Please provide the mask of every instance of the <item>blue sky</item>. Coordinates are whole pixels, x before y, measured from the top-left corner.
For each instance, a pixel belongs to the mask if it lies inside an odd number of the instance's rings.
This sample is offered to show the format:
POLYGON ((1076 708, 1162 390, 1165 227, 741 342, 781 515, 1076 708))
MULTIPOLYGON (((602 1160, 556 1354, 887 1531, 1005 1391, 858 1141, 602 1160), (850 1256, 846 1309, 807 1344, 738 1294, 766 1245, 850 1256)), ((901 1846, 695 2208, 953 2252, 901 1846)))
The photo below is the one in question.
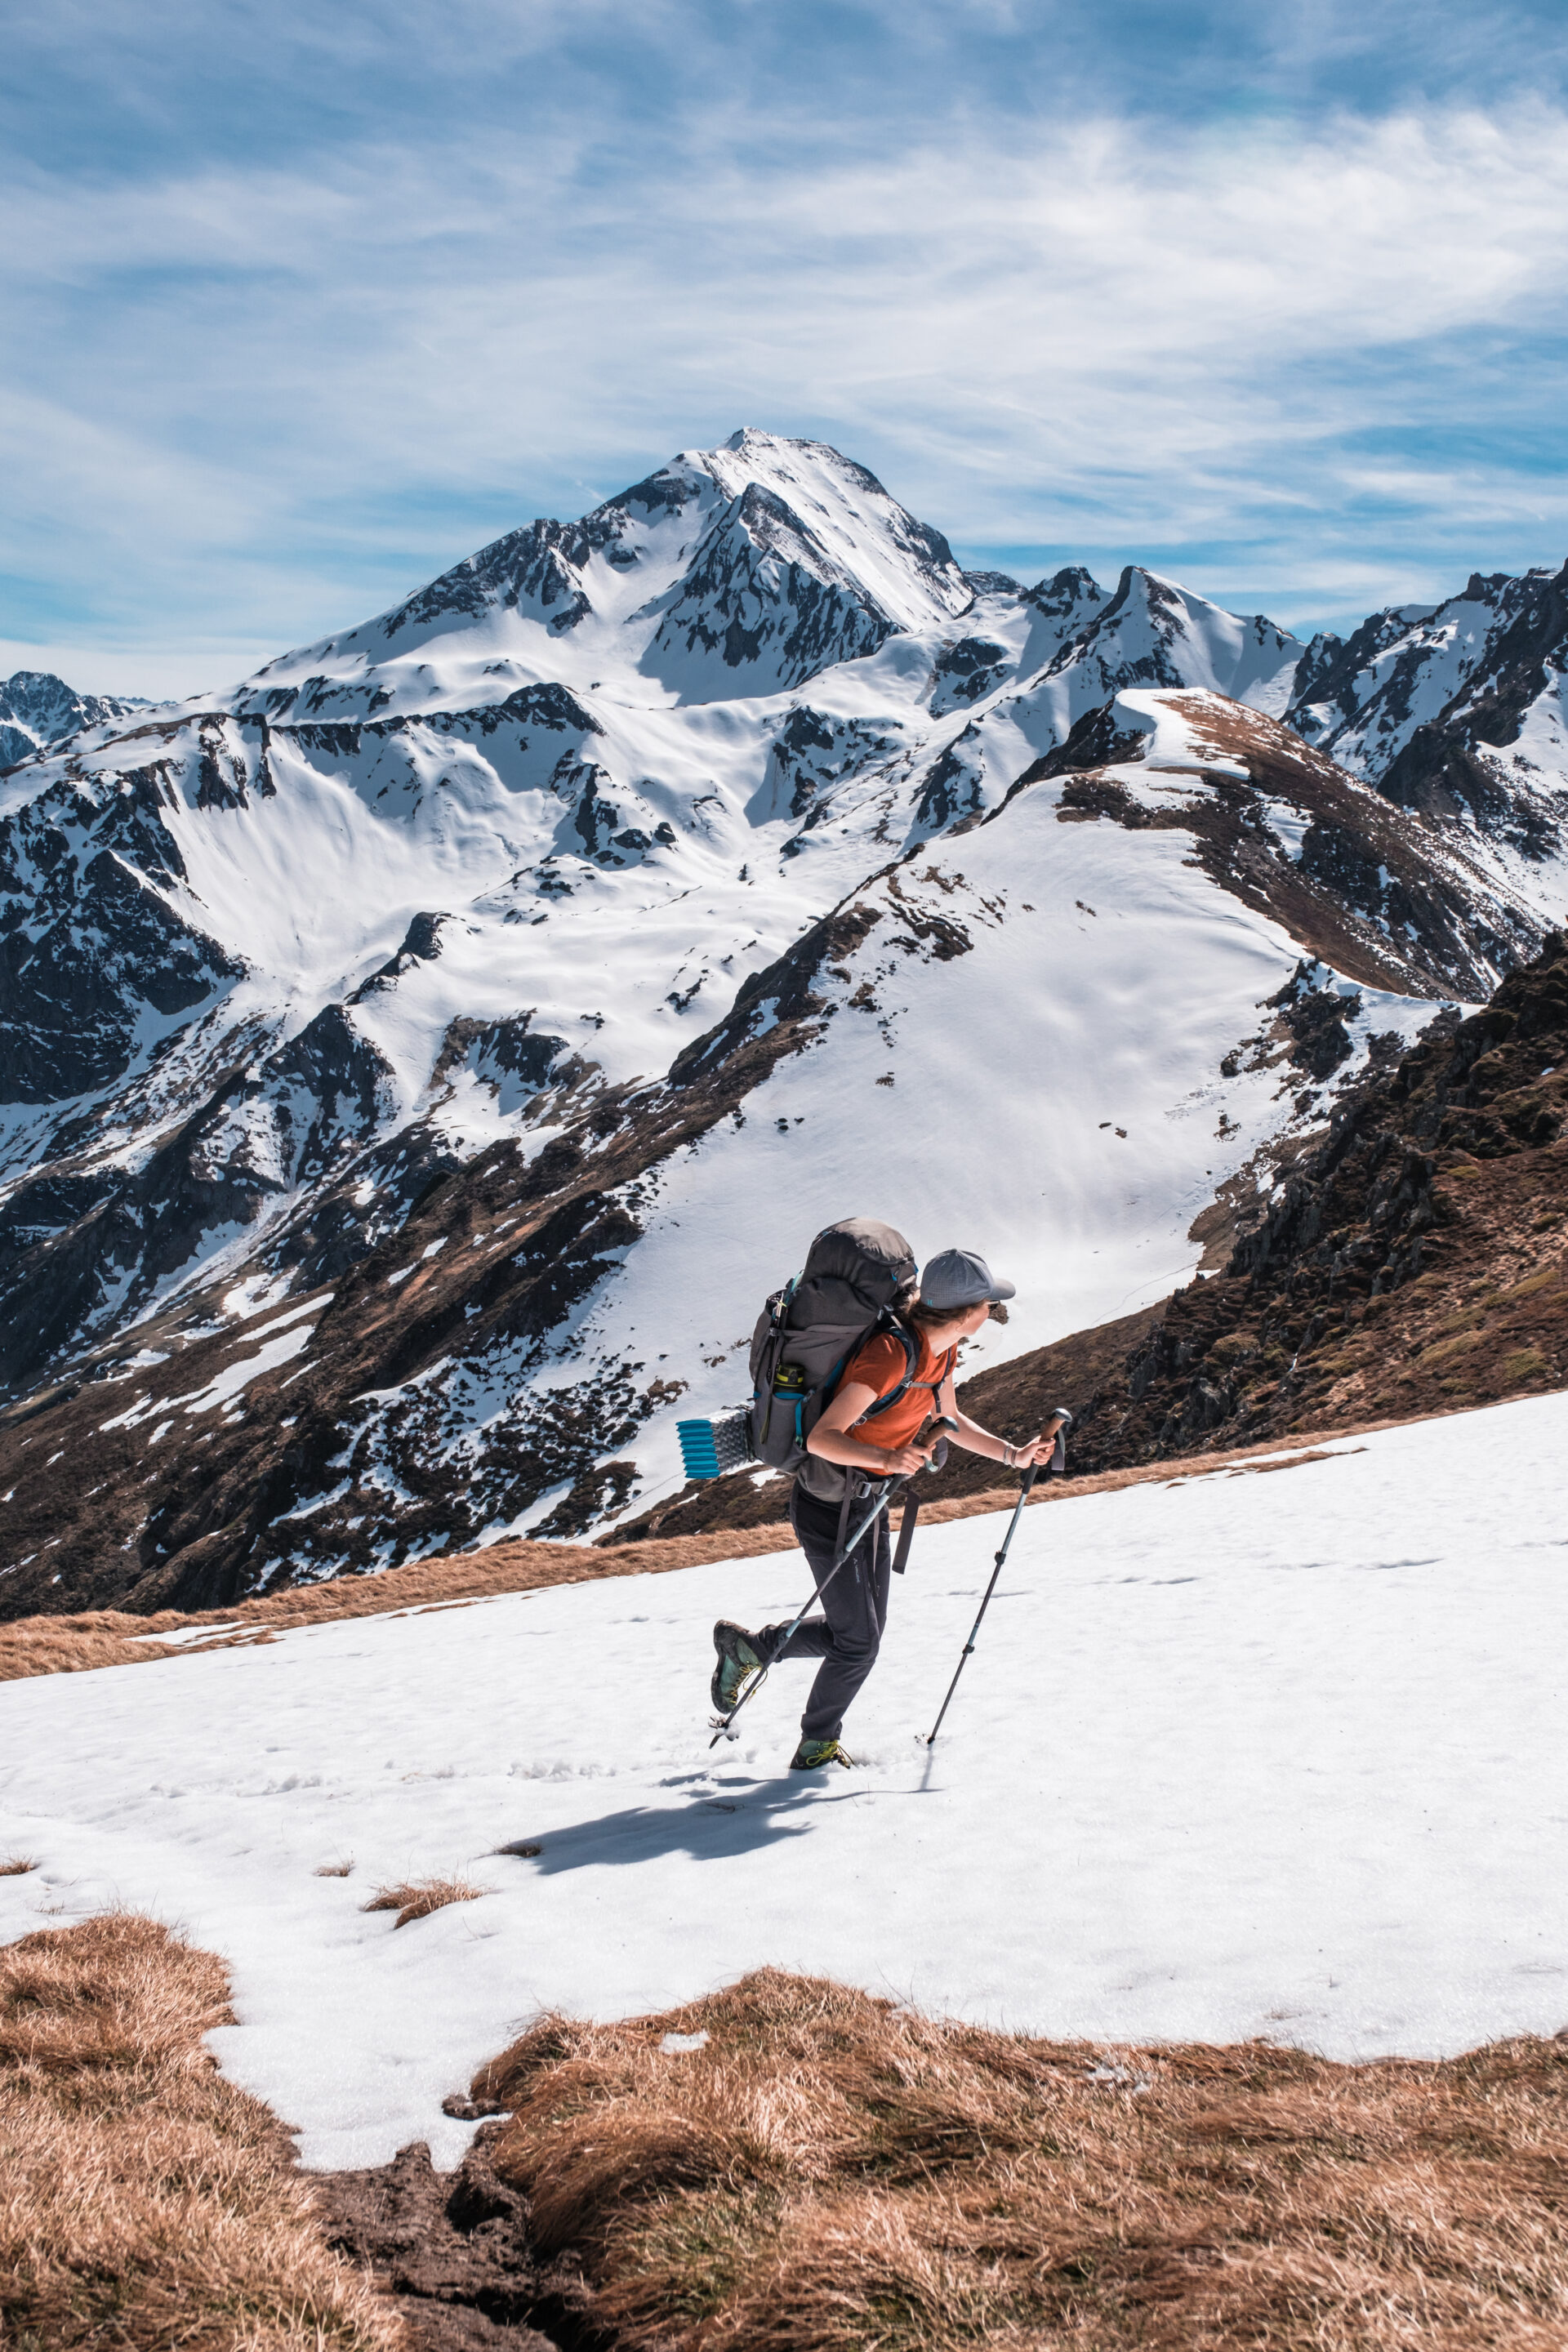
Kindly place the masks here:
POLYGON ((285 646, 363 617, 475 546, 537 513, 575 514, 684 446, 711 446, 743 423, 836 442, 952 539, 963 560, 1035 574, 1070 558, 1107 577, 1141 559, 1237 607, 1309 627, 1568 554, 1568 9, 1434 0, 1309 0, 1278 10, 1221 0, 471 0, 192 5, 192 0, 37 0, 9 10, 1 109, 0 667, 55 666, 83 687, 182 693, 225 682, 285 646))

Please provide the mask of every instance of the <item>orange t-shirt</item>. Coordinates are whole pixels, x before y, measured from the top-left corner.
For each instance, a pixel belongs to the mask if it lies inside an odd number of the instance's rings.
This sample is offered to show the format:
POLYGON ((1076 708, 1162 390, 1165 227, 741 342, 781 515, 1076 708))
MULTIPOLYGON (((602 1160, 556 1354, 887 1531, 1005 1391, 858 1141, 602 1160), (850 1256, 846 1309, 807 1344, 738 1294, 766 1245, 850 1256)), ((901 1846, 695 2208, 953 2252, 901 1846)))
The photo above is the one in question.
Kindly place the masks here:
MULTIPOLYGON (((956 1349, 935 1354, 923 1332, 916 1328, 912 1335, 918 1339, 920 1355, 904 1394, 885 1412, 857 1423, 848 1433, 864 1443, 892 1451, 910 1441, 937 1405, 936 1388, 921 1383, 940 1383, 952 1369, 956 1349)), ((845 1370, 843 1383, 873 1387, 879 1398, 889 1394, 904 1376, 907 1354, 898 1337, 885 1332, 864 1344, 845 1370)))

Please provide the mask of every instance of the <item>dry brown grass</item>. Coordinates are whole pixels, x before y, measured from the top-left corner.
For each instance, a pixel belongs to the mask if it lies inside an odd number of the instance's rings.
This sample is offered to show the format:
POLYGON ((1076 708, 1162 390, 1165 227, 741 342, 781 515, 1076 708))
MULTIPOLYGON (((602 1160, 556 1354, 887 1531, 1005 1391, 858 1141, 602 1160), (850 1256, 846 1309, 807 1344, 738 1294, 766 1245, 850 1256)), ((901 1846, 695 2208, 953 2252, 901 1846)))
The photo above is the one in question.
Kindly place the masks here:
POLYGON ((26 1874, 37 1869, 40 1865, 36 1858, 14 1855, 0 1860, 0 1876, 26 1874))
POLYGON ((1500 2043, 1450 2062, 1340 2066, 1265 2044, 1100 2051, 930 2021, 837 1985, 765 1970, 689 2008, 608 2027, 546 2019, 474 2080, 474 2098, 512 2115, 490 2154, 497 2171, 528 2194, 540 2250, 584 2263, 591 2324, 624 2352, 952 2352, 979 2345, 1013 2352, 1561 2352, 1568 2343, 1568 2044, 1530 2039, 1500 2043), (710 2035, 703 2049, 666 2056, 658 2045, 668 2030, 710 2035))
POLYGON ((123 1612, 102 1612, 75 1617, 34 1617, 0 1626, 0 1681, 142 1662, 178 1654, 168 1645, 128 1638, 130 1633, 145 1631, 149 1621, 135 1620, 123 1612))
POLYGON ((264 2105, 221 2078, 200 2037, 228 2016, 224 1968, 149 1919, 114 1915, 27 1937, 0 1952, 0 2342, 24 2352, 396 2352, 404 2338, 353 2271, 328 2253, 283 2130, 264 2105))
POLYGON ((203 1654, 211 1648, 260 1645, 290 1628, 331 1621, 405 1613, 552 1586, 672 1569, 794 1548, 795 1538, 787 1524, 626 1545, 614 1549, 511 1539, 482 1550, 438 1556, 371 1576, 352 1574, 240 1602, 231 1609, 186 1613, 168 1610, 141 1616, 113 1610, 26 1618, 0 1624, 0 1681, 203 1654), (209 1638, 174 1644, 134 1638, 210 1628, 209 1638))
MULTIPOLYGON (((233 1609, 185 1614, 166 1611, 145 1616, 109 1611, 0 1622, 0 1680, 200 1654, 211 1649, 261 1645, 291 1627, 341 1619, 413 1613, 508 1593, 762 1555, 795 1549, 794 1529, 784 1521, 594 1547, 508 1539, 485 1550, 439 1556, 372 1576, 348 1575, 237 1604, 233 1609), (132 1637, 210 1628, 210 1638, 175 1644, 132 1637)), ((1232 1454, 1208 1453, 1042 1486, 1030 1497, 1030 1507, 1133 1486, 1243 1472, 1262 1450, 1257 1445, 1232 1454)), ((927 1527, 1014 1508, 1017 1486, 947 1497, 935 1491, 922 1505, 921 1525, 927 1527)), ((1279 1468, 1324 1458, 1312 1435, 1292 1437, 1288 1463, 1256 1465, 1279 1468)), ((1371 1422, 1331 1433, 1336 1440, 1399 1423, 1371 1422)))
POLYGON ((459 1877, 408 1883, 377 1889, 373 1898, 360 1907, 365 1912, 396 1911, 395 1928, 399 1928, 450 1905, 479 1899, 486 1891, 459 1877))

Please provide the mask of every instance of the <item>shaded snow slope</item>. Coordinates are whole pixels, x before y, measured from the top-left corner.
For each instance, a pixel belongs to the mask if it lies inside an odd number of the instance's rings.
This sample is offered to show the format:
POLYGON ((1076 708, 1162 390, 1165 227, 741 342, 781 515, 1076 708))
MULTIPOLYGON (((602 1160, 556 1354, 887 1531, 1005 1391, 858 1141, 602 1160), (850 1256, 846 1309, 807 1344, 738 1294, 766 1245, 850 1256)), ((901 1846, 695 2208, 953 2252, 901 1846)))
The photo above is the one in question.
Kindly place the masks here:
POLYGON ((10 1937, 119 1903, 164 1917, 229 1963, 238 2021, 211 2037, 224 2069, 296 2124, 309 2166, 375 2164, 416 2137, 449 2165, 469 2136, 439 2104, 547 2007, 612 2018, 689 2000, 763 1963, 829 1974, 942 2013, 1101 2042, 1263 2036, 1342 2057, 1436 2054, 1568 2022, 1568 1900, 1549 1855, 1568 1803, 1560 1727, 1566 1637, 1557 1466, 1568 1440, 1568 1399, 1554 1397, 1345 1441, 1328 1460, 1055 1502, 1029 1512, 937 1749, 923 1747, 1005 1521, 976 1519, 922 1533, 877 1670, 848 1719, 859 1771, 806 1778, 785 1772, 810 1669, 781 1665, 745 1715, 742 1740, 710 1751, 706 1719, 712 1618, 778 1619, 805 1596, 797 1554, 289 1632, 264 1648, 6 1685, 0 1842, 39 1857, 38 1873, 0 1881, 0 1932, 10 1937), (377 1885, 459 1870, 486 1893, 401 1930, 360 1908, 377 1885))

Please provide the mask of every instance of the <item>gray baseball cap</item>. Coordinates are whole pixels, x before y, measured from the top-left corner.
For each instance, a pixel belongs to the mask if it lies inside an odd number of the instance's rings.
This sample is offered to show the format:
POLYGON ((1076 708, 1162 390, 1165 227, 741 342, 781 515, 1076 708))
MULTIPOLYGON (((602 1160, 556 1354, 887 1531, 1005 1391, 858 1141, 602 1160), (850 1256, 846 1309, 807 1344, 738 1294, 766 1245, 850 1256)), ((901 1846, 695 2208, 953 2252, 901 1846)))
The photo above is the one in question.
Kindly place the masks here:
POLYGON ((1016 1286, 994 1276, 985 1261, 975 1253, 952 1248, 931 1259, 921 1272, 920 1284, 921 1302, 940 1310, 959 1310, 982 1304, 1001 1302, 1016 1297, 1016 1286))

